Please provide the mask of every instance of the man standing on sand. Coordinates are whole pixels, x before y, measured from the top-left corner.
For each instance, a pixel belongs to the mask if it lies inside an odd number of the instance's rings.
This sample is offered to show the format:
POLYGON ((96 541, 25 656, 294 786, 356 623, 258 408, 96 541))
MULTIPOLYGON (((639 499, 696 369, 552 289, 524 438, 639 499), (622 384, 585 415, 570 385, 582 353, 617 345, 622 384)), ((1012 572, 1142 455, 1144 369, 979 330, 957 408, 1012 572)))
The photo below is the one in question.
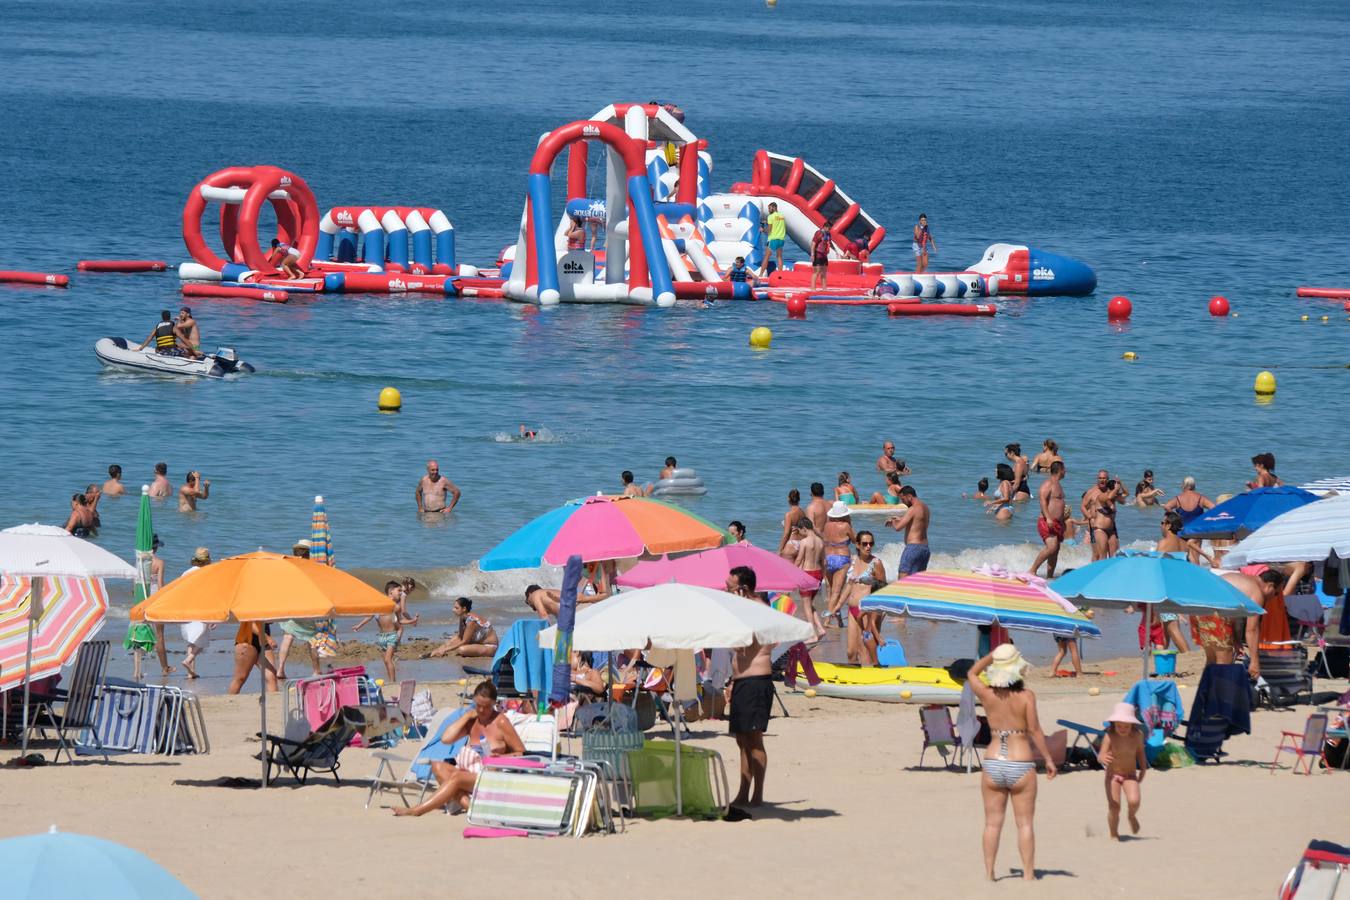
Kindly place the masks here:
POLYGON ((461 499, 461 491, 456 485, 440 474, 438 462, 430 459, 426 465, 427 474, 419 482, 415 491, 415 496, 419 514, 435 512, 450 513, 461 499), (447 490, 451 495, 450 504, 446 506, 446 496, 447 490))
POLYGON ((209 499, 210 481, 202 478, 199 472, 189 471, 186 476, 184 485, 179 489, 179 495, 178 508, 180 512, 196 512, 198 499, 209 499))
POLYGON ((889 519, 885 522, 894 529, 905 533, 905 546, 900 559, 898 569, 898 577, 902 578, 917 572, 926 571, 931 556, 928 541, 928 530, 931 514, 928 505, 917 497, 917 493, 912 486, 906 485, 900 491, 900 499, 908 508, 903 515, 889 519))
POLYGON ((109 478, 104 483, 102 487, 102 494, 109 497, 116 496, 120 496, 126 493, 124 485, 121 483, 122 469, 120 465, 115 464, 108 466, 108 472, 109 478))
MULTIPOLYGON (((738 793, 730 805, 758 807, 762 805, 767 756, 763 741, 771 713, 774 694, 771 653, 773 646, 753 641, 747 646, 734 649, 732 656, 732 678, 726 688, 729 729, 736 741, 740 756, 740 781, 738 793)), ((756 601, 756 575, 750 567, 738 566, 730 571, 726 584, 727 592, 756 601)))
POLYGON ((805 515, 811 521, 817 535, 823 534, 831 504, 824 499, 824 483, 813 482, 810 487, 811 499, 805 511, 805 515))
POLYGON ((1048 562, 1046 578, 1054 579, 1060 548, 1065 532, 1066 505, 1062 482, 1065 472, 1065 465, 1057 459, 1049 465, 1049 476, 1041 485, 1038 492, 1040 515, 1037 522, 1037 531, 1045 545, 1034 561, 1031 571, 1034 575, 1043 562, 1048 562))
POLYGON ((155 476, 149 490, 149 496, 153 499, 165 499, 173 494, 173 487, 167 476, 167 463, 159 462, 154 465, 155 476))

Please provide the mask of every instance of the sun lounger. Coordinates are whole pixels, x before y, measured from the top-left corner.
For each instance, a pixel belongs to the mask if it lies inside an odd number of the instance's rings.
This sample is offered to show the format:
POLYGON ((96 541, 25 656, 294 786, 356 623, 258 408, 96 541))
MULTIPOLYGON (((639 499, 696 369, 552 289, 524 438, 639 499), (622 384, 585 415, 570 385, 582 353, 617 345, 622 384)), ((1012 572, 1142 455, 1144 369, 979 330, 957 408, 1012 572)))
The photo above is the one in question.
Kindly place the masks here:
POLYGON ((1350 895, 1350 848, 1322 840, 1312 840, 1299 862, 1288 874, 1278 896, 1280 900, 1346 900, 1350 895))
POLYGON ((556 769, 543 761, 518 758, 488 757, 478 777, 469 803, 468 823, 472 826, 520 830, 531 834, 557 836, 579 833, 578 820, 594 801, 595 777, 581 770, 570 771, 556 769))
POLYGON ((388 751, 375 751, 371 754, 379 763, 368 792, 365 808, 369 807, 376 793, 382 794, 387 789, 397 791, 405 807, 410 805, 406 791, 414 787, 418 788, 417 802, 421 802, 429 788, 434 785, 430 762, 452 760, 466 741, 462 739, 449 746, 440 740, 446 729, 468 712, 467 706, 443 710, 429 723, 426 736, 416 756, 410 759, 388 751), (404 773, 400 776, 395 773, 400 766, 404 773))
POLYGON ((335 786, 341 786, 338 774, 340 754, 351 742, 364 719, 343 707, 318 729, 311 732, 301 741, 285 736, 267 735, 267 744, 263 751, 267 763, 265 773, 266 782, 270 785, 286 770, 303 786, 311 772, 324 772, 332 775, 335 786))

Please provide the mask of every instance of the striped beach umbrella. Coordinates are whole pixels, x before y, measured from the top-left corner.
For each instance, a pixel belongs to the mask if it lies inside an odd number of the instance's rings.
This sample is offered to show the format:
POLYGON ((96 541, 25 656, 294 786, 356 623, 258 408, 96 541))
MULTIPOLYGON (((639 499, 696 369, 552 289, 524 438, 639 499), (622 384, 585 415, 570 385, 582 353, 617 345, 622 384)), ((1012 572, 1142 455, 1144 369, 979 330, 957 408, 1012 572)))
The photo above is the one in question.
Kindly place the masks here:
POLYGON ((728 532, 677 505, 646 497, 617 497, 597 495, 567 503, 540 516, 520 528, 483 556, 479 564, 483 571, 536 567, 545 564, 561 566, 574 554, 586 563, 638 557, 644 553, 659 554, 701 550, 720 546, 731 538, 728 532))
MULTIPOLYGON (((336 565, 332 544, 331 535, 323 497, 320 495, 315 497, 311 520, 311 535, 310 560, 330 566, 336 565)), ((314 621, 315 638, 311 641, 313 650, 320 660, 337 656, 338 644, 336 627, 332 618, 323 618, 314 621)))
POLYGON ((1004 628, 1046 633, 1062 637, 1100 637, 1100 629, 1035 576, 965 570, 931 570, 905 577, 882 588, 860 602, 861 610, 973 625, 999 625, 1004 628))
POLYGON ((31 577, 0 575, 0 691, 7 691, 24 683, 26 670, 31 680, 41 679, 55 674, 73 659, 80 645, 96 633, 104 620, 108 603, 103 580, 68 577, 45 578, 42 593, 42 607, 34 624, 31 664, 25 666, 32 585, 31 577))

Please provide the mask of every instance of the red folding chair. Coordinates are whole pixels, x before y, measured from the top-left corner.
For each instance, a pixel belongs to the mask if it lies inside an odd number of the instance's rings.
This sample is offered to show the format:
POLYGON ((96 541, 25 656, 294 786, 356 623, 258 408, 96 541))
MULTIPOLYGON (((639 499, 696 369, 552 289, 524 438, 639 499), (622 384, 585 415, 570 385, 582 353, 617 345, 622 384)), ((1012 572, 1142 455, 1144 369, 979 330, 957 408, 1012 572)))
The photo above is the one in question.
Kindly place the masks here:
POLYGON ((1316 713, 1309 716, 1303 733, 1282 731, 1282 739, 1271 767, 1272 774, 1276 771, 1281 753, 1292 752, 1296 754, 1296 760, 1290 772, 1298 773, 1301 764, 1304 768, 1304 774, 1311 775, 1313 760, 1318 758, 1322 761, 1325 771, 1330 772, 1332 768, 1326 763, 1325 746, 1328 718, 1325 713, 1316 713))

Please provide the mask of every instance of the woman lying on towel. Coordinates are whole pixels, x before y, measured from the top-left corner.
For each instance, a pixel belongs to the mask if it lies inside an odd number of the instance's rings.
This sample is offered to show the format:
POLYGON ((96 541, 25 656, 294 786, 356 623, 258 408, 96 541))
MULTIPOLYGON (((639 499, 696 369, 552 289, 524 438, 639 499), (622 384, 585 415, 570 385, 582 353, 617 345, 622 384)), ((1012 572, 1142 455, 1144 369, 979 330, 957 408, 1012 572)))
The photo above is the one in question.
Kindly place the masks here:
POLYGON ((452 745, 461 739, 468 739, 454 761, 432 761, 431 767, 438 784, 438 790, 423 803, 411 808, 394 810, 395 816, 418 816, 456 803, 458 810, 466 810, 485 756, 518 756, 524 752, 523 742, 505 715, 496 709, 497 691, 491 681, 484 680, 473 693, 474 713, 462 717, 446 730, 441 739, 442 744, 452 745))

